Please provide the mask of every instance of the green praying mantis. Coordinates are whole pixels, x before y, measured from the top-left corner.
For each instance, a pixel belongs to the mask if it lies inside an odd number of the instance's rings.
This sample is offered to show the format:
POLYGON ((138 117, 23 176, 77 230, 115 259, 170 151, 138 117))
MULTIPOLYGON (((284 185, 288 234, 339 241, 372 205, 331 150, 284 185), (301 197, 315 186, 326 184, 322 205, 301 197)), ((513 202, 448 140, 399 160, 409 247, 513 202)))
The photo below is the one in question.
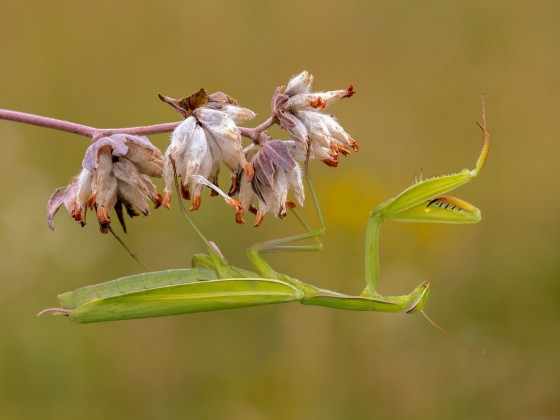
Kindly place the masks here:
POLYGON ((465 169, 457 173, 419 180, 396 196, 382 203, 369 214, 366 237, 365 258, 365 277, 366 287, 360 295, 352 296, 320 288, 275 271, 263 258, 262 253, 272 252, 321 250, 320 238, 325 232, 324 220, 306 167, 305 172, 312 196, 322 227, 314 231, 295 213, 307 232, 295 236, 254 244, 246 253, 256 271, 250 271, 230 265, 213 242, 207 241, 189 218, 189 220, 206 245, 207 253, 193 256, 192 268, 143 273, 77 289, 57 296, 61 307, 45 309, 39 315, 47 312, 65 315, 73 322, 88 323, 165 316, 291 302, 348 310, 416 313, 422 310, 429 293, 429 282, 422 282, 410 294, 394 296, 384 296, 377 291, 379 276, 379 234, 381 225, 386 218, 397 221, 447 223, 459 224, 476 223, 481 219, 480 209, 460 199, 443 195, 477 177, 484 165, 489 152, 490 140, 486 122, 485 100, 483 95, 482 106, 482 124, 478 124, 483 134, 483 147, 473 170, 465 169), (295 246, 289 244, 308 239, 314 240, 316 244, 295 246))

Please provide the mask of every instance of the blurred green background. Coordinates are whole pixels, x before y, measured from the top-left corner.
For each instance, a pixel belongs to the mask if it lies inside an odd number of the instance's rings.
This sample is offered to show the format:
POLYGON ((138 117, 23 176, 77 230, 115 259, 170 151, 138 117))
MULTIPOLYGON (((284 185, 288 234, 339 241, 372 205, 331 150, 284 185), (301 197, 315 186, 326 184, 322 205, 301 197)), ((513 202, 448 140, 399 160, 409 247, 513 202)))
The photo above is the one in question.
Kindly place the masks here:
MULTIPOLYGON (((433 290, 426 311, 460 338, 488 352, 482 362, 428 325, 420 316, 346 312, 293 304, 96 325, 77 325, 61 318, 34 316, 42 308, 55 306, 57 293, 140 271, 111 236, 102 236, 92 218, 83 230, 61 209, 54 234, 46 227, 45 206, 50 194, 78 171, 88 140, 73 135, 1 120, 0 295, 0 418, 5 419, 51 418, 334 419, 408 418, 433 419, 550 419, 560 417, 558 360, 560 353, 559 165, 560 37, 559 2, 455 1, 320 1, 114 2, 110 1, 2 2, 0 16, 0 107, 34 113, 100 127, 124 127, 177 120, 177 115, 157 99, 156 92, 178 97, 203 88, 224 91, 258 113, 257 123, 267 118, 273 90, 306 68, 315 75, 315 90, 343 89, 353 82, 358 94, 329 108, 361 146, 360 152, 344 159, 336 170, 314 162, 311 169, 329 228, 321 254, 270 256, 274 268, 313 284, 355 294, 363 288, 363 243, 367 214, 374 206, 408 186, 421 171, 427 176, 473 167, 480 148, 480 96, 487 93, 489 127, 493 143, 488 163, 481 176, 455 194, 482 208, 484 221, 472 227, 386 223, 381 235, 381 291, 390 294, 407 293, 421 281, 430 279, 433 290)), ((204 249, 176 208, 129 221, 127 241, 153 270, 188 266, 191 255, 204 249)), ((253 242, 302 231, 292 216, 280 221, 269 216, 259 229, 234 224, 232 211, 221 200, 204 197, 201 210, 192 216, 209 238, 217 242, 233 264, 248 267, 243 250, 253 242)), ((165 150, 169 135, 152 136, 153 143, 165 150)), ((310 205, 304 209, 309 221, 318 224, 310 205)))

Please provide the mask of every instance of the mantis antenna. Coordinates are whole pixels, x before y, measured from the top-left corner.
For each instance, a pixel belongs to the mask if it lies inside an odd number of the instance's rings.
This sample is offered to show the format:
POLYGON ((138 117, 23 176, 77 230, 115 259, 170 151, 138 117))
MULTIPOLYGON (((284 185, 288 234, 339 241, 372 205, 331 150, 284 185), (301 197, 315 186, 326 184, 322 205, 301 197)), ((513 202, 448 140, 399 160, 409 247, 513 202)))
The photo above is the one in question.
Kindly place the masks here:
POLYGON ((419 311, 427 321, 430 324, 439 331, 454 341, 459 345, 475 355, 482 357, 486 355, 485 349, 483 348, 480 350, 475 348, 451 333, 438 324, 434 321, 426 314, 424 310, 419 311))

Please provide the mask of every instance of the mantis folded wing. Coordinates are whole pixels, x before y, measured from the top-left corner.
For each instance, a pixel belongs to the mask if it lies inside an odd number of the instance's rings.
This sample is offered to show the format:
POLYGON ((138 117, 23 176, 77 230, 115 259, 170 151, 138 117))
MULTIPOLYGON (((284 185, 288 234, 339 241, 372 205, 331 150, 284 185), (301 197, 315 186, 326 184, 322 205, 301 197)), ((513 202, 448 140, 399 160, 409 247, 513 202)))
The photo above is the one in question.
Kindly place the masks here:
POLYGON ((193 268, 144 273, 89 286, 59 295, 60 307, 47 309, 41 312, 67 315, 72 321, 85 323, 153 317, 291 302, 349 310, 416 313, 422 309, 429 294, 429 282, 423 282, 409 294, 398 296, 383 296, 376 291, 379 278, 379 261, 378 238, 381 225, 385 218, 400 221, 429 222, 462 224, 479 222, 480 210, 463 200, 442 195, 468 182, 479 174, 486 160, 489 149, 489 136, 486 125, 486 116, 483 96, 483 122, 480 126, 483 132, 483 147, 474 169, 419 181, 395 197, 384 202, 370 213, 366 238, 366 287, 360 296, 351 296, 319 288, 274 271, 264 259, 261 253, 294 250, 306 251, 322 249, 318 238, 325 233, 323 220, 315 194, 310 183, 312 195, 323 227, 313 232, 305 225, 307 232, 300 235, 258 244, 248 249, 248 256, 257 271, 253 272, 230 266, 215 245, 204 239, 209 253, 193 256, 193 268), (293 247, 287 245, 305 239, 317 239, 317 245, 293 247))

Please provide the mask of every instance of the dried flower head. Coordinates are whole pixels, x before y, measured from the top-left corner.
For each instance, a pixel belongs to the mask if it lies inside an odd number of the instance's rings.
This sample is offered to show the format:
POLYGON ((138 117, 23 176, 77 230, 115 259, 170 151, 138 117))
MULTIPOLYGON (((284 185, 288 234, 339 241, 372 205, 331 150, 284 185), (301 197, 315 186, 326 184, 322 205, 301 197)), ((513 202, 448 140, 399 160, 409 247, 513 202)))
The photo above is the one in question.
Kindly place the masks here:
POLYGON ((237 223, 244 223, 243 216, 243 209, 247 209, 256 215, 254 226, 260 225, 266 213, 270 211, 276 216, 283 218, 286 214, 286 209, 295 207, 295 203, 287 199, 289 190, 292 190, 299 204, 303 205, 305 199, 300 168, 296 160, 306 159, 295 141, 267 140, 258 145, 248 148, 247 154, 252 156, 251 161, 254 171, 254 176, 251 182, 246 182, 247 174, 243 172, 239 186, 239 198, 242 208, 238 209, 236 216, 237 223), (258 205, 257 209, 254 204, 258 205))
POLYGON ((318 159, 330 166, 337 167, 339 154, 348 155, 351 147, 356 152, 359 146, 342 127, 332 115, 325 114, 320 112, 337 100, 352 96, 355 92, 351 84, 347 89, 324 92, 309 92, 314 77, 305 71, 291 79, 286 87, 277 89, 272 102, 272 109, 282 126, 290 135, 293 139, 310 148, 310 157, 318 159))
MULTIPOLYGON (((242 167, 251 179, 253 171, 244 155, 241 140, 241 135, 237 125, 250 120, 255 117, 255 113, 248 109, 240 107, 234 99, 221 92, 214 93, 208 96, 202 88, 200 91, 186 98, 177 100, 160 95, 161 99, 172 106, 185 117, 184 121, 176 127, 172 135, 170 144, 165 154, 164 171, 165 186, 163 200, 163 205, 169 208, 170 200, 176 175, 181 178, 181 191, 184 199, 189 199, 193 195, 193 202, 190 210, 195 210, 199 208, 201 200, 201 192, 206 183, 200 183, 198 175, 217 186, 221 163, 225 164, 233 173, 238 173, 242 167)), ((211 195, 216 195, 217 190, 213 189, 211 195)))
POLYGON ((156 208, 161 204, 162 199, 149 177, 162 177, 163 157, 160 151, 145 137, 121 134, 116 134, 96 140, 87 150, 82 163, 83 168, 80 174, 72 179, 67 187, 57 189, 48 201, 47 214, 49 228, 54 229, 53 218, 60 207, 64 204, 72 217, 84 227, 87 209, 95 209, 102 233, 107 233, 111 221, 108 214, 110 210, 115 209, 120 223, 126 233, 126 227, 123 215, 123 205, 130 217, 149 213, 148 198, 152 201, 156 208))

